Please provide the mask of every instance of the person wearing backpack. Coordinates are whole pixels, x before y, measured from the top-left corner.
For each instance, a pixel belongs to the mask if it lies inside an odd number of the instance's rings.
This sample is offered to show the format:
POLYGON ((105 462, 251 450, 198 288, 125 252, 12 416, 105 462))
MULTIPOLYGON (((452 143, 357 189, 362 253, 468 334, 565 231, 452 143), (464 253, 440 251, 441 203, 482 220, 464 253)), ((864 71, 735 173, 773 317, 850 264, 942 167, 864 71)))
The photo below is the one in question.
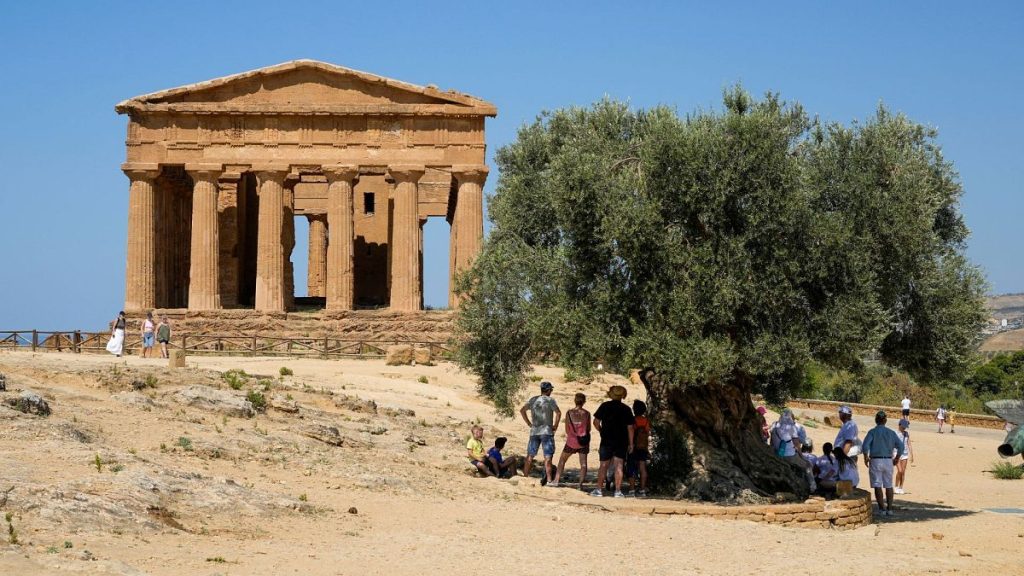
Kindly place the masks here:
POLYGON ((575 407, 567 411, 565 422, 566 440, 556 470, 554 481, 549 485, 554 486, 559 485, 567 460, 574 454, 578 454, 580 465, 579 483, 578 487, 582 491, 587 472, 587 461, 590 448, 591 414, 583 407, 586 401, 586 396, 582 393, 576 393, 574 397, 575 407))
POLYGON ((630 495, 644 498, 647 494, 647 483, 648 477, 647 464, 650 459, 649 445, 650 441, 650 421, 646 415, 647 405, 642 401, 638 399, 633 401, 634 425, 634 449, 629 455, 627 462, 627 473, 630 485, 630 495), (636 482, 639 478, 639 491, 636 490, 636 482))

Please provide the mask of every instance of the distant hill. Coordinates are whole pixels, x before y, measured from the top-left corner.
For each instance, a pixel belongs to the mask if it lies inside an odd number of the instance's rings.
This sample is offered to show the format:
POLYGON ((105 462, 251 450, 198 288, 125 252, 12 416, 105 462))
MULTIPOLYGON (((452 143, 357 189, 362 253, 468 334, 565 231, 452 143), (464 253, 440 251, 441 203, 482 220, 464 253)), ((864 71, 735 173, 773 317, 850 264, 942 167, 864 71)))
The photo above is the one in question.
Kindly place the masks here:
POLYGON ((986 299, 986 306, 991 316, 988 327, 983 331, 985 337, 979 349, 984 352, 1015 351, 1024 349, 1024 293, 1015 293, 991 296, 986 299), (1001 326, 1004 319, 1008 323, 1006 327, 1001 326))
POLYGON ((1024 293, 1017 293, 992 296, 986 298, 986 307, 992 315, 992 317, 998 320, 1024 317, 1024 293))

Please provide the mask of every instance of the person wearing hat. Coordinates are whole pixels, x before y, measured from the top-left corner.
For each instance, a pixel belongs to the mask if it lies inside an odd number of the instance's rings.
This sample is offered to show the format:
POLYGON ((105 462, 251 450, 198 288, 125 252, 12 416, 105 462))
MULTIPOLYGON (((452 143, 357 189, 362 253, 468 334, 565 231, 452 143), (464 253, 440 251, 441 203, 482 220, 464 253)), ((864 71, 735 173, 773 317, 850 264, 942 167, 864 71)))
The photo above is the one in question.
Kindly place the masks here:
POLYGON ((879 410, 875 417, 876 426, 867 433, 862 445, 865 465, 869 468, 869 479, 871 486, 874 490, 875 499, 881 516, 892 516, 893 486, 893 469, 904 449, 903 442, 897 433, 886 427, 887 417, 886 412, 879 410), (883 503, 883 489, 885 498, 883 503))
POLYGON ((900 454, 900 458, 896 465, 895 482, 894 492, 897 494, 904 494, 903 486, 905 478, 905 473, 908 462, 913 463, 914 459, 913 454, 912 447, 908 430, 910 425, 909 419, 903 418, 899 421, 899 434, 904 445, 904 449, 900 454))
POLYGON ((555 451, 554 432, 558 427, 561 417, 561 412, 556 402, 551 396, 553 389, 552 383, 548 381, 542 381, 540 387, 541 394, 530 398, 520 410, 522 417, 530 428, 530 432, 524 469, 524 476, 530 476, 533 460, 541 447, 543 447, 545 471, 541 481, 542 487, 554 479, 552 461, 555 451))
POLYGON ((634 448, 635 419, 632 410, 622 402, 628 393, 622 385, 614 385, 609 388, 607 395, 610 399, 600 405, 594 415, 594 426, 601 435, 599 450, 600 465, 598 475, 599 486, 591 492, 591 496, 604 496, 600 484, 606 476, 610 464, 613 468, 614 478, 614 497, 619 498, 624 497, 621 488, 623 476, 623 464, 634 448))
POLYGON ((858 428, 852 417, 852 409, 847 405, 841 405, 838 410, 840 420, 842 424, 833 444, 837 447, 844 447, 847 441, 851 441, 853 445, 848 455, 854 457, 860 454, 861 450, 861 442, 858 428))

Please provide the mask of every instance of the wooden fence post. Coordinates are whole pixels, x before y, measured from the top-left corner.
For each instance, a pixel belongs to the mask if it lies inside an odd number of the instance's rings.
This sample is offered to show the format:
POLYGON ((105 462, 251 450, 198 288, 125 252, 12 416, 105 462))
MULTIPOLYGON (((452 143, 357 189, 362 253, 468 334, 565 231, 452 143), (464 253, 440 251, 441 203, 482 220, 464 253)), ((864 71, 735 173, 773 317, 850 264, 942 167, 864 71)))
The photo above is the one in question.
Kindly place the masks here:
POLYGON ((32 331, 32 340, 31 347, 33 352, 37 351, 38 343, 38 331, 34 329, 32 331))
POLYGON ((81 353, 81 330, 75 330, 73 334, 73 342, 72 340, 73 348, 74 353, 81 353))

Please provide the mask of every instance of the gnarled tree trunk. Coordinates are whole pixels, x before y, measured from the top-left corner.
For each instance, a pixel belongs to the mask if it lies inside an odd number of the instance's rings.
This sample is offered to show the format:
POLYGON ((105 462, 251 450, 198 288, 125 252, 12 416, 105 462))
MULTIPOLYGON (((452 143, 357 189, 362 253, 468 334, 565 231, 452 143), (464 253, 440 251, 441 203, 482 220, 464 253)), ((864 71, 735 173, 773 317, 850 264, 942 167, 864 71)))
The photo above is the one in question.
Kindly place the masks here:
POLYGON ((751 401, 752 383, 740 375, 730 382, 687 386, 672 385, 660 381, 648 371, 642 379, 648 391, 652 423, 659 435, 655 464, 659 473, 676 477, 659 479, 674 482, 676 496, 718 501, 747 501, 761 497, 780 497, 791 500, 804 500, 810 493, 803 469, 778 457, 762 439, 760 419, 751 401), (689 460, 684 463, 668 461, 664 459, 689 460))

